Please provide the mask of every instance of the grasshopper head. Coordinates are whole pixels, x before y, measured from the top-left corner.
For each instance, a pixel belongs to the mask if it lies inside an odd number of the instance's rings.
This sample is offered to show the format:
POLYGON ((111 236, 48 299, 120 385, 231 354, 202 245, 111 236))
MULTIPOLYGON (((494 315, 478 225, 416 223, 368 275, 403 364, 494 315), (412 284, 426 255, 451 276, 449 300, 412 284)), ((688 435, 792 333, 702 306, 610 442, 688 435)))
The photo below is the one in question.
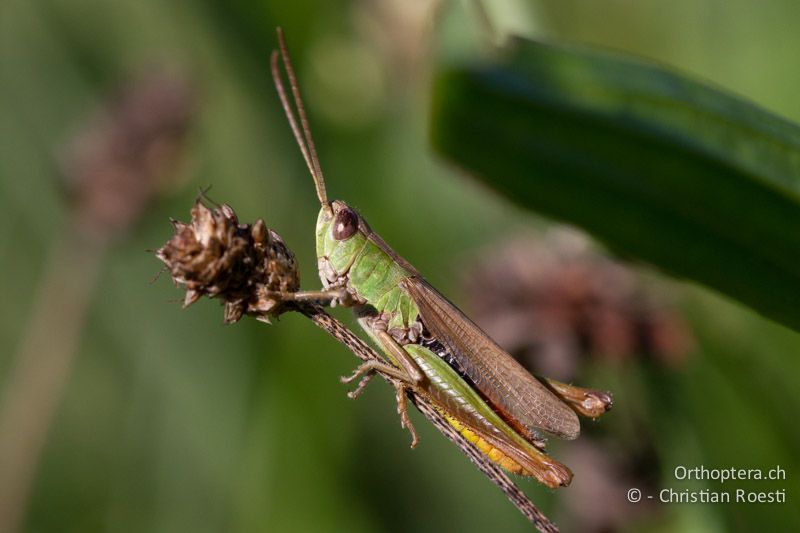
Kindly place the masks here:
POLYGON ((346 274, 356 255, 362 248, 370 231, 368 225, 358 212, 343 202, 336 200, 327 205, 323 205, 319 213, 316 229, 316 244, 321 276, 331 281, 346 274))

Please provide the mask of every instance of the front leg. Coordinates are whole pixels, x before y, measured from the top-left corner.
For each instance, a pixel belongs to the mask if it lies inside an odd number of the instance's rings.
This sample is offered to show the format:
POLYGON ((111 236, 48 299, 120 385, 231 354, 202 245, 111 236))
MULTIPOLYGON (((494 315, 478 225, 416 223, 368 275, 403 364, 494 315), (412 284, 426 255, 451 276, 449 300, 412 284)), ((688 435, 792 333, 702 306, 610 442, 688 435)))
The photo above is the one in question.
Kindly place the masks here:
POLYGON ((274 298, 280 301, 288 302, 289 301, 303 303, 316 303, 325 306, 336 307, 337 305, 352 306, 355 302, 349 292, 343 288, 329 289, 314 291, 281 292, 271 291, 267 292, 265 296, 274 298))
POLYGON ((357 388, 353 399, 359 395, 363 390, 366 384, 373 376, 375 372, 387 375, 405 383, 413 383, 412 379, 406 371, 383 361, 375 360, 370 360, 360 364, 351 375, 340 378, 341 382, 347 384, 361 377, 362 379, 357 388))
POLYGON ((343 383, 349 383, 361 377, 357 388, 347 394, 349 398, 354 399, 360 395, 376 372, 386 375, 395 379, 392 383, 395 388, 397 405, 397 411, 401 419, 401 426, 407 429, 411 434, 412 438, 411 447, 415 448, 419 441, 418 435, 410 419, 408 412, 407 391, 412 390, 423 382, 427 378, 412 357, 385 331, 377 331, 375 337, 381 345, 399 364, 400 368, 383 361, 370 360, 363 363, 349 376, 340 378, 343 383))
POLYGON ((384 361, 371 360, 363 363, 349 376, 340 378, 343 383, 349 383, 363 376, 363 378, 355 390, 348 395, 352 398, 358 397, 364 389, 375 372, 379 372, 397 379, 413 387, 421 385, 427 378, 411 355, 389 334, 384 330, 372 330, 373 337, 381 346, 386 353, 398 364, 400 368, 384 361))

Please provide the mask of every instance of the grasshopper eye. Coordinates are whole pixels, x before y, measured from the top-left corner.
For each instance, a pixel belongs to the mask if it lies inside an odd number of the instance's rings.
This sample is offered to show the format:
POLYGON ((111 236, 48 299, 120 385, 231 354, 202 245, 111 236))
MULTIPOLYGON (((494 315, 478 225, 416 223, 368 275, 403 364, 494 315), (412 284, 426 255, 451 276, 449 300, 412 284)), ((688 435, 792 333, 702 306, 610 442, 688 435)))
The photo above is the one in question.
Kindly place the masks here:
POLYGON ((344 208, 337 213, 333 224, 332 235, 334 239, 340 241, 348 239, 354 235, 358 228, 358 218, 355 212, 349 208, 344 208))

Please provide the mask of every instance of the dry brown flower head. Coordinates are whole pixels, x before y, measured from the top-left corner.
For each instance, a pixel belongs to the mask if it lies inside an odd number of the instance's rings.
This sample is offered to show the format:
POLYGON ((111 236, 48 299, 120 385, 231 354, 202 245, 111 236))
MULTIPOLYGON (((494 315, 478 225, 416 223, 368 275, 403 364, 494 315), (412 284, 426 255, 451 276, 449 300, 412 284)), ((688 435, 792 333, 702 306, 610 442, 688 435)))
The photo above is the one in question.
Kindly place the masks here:
POLYGON ((296 292, 300 285, 297 264, 293 253, 288 249, 279 235, 267 227, 261 218, 253 224, 240 224, 232 208, 226 205, 209 209, 199 198, 191 211, 192 218, 189 223, 173 220, 174 234, 156 254, 168 269, 174 282, 187 288, 183 306, 189 306, 203 296, 222 299, 225 305, 224 322, 229 323, 237 322, 245 313, 269 323, 269 317, 279 315, 287 304, 281 294, 296 292))

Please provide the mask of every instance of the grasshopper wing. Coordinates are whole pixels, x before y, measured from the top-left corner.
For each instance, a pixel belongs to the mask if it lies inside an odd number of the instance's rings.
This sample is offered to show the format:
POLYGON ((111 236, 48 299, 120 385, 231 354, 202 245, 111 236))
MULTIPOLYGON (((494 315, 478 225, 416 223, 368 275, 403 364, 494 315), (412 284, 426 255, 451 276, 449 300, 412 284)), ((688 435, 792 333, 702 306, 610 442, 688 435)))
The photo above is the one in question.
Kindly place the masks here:
POLYGON ((481 393, 507 422, 529 440, 535 439, 536 430, 542 430, 564 439, 575 439, 581 430, 576 414, 497 344, 461 311, 422 278, 414 276, 405 279, 401 284, 418 306, 421 319, 430 333, 449 350, 462 369, 481 393))

